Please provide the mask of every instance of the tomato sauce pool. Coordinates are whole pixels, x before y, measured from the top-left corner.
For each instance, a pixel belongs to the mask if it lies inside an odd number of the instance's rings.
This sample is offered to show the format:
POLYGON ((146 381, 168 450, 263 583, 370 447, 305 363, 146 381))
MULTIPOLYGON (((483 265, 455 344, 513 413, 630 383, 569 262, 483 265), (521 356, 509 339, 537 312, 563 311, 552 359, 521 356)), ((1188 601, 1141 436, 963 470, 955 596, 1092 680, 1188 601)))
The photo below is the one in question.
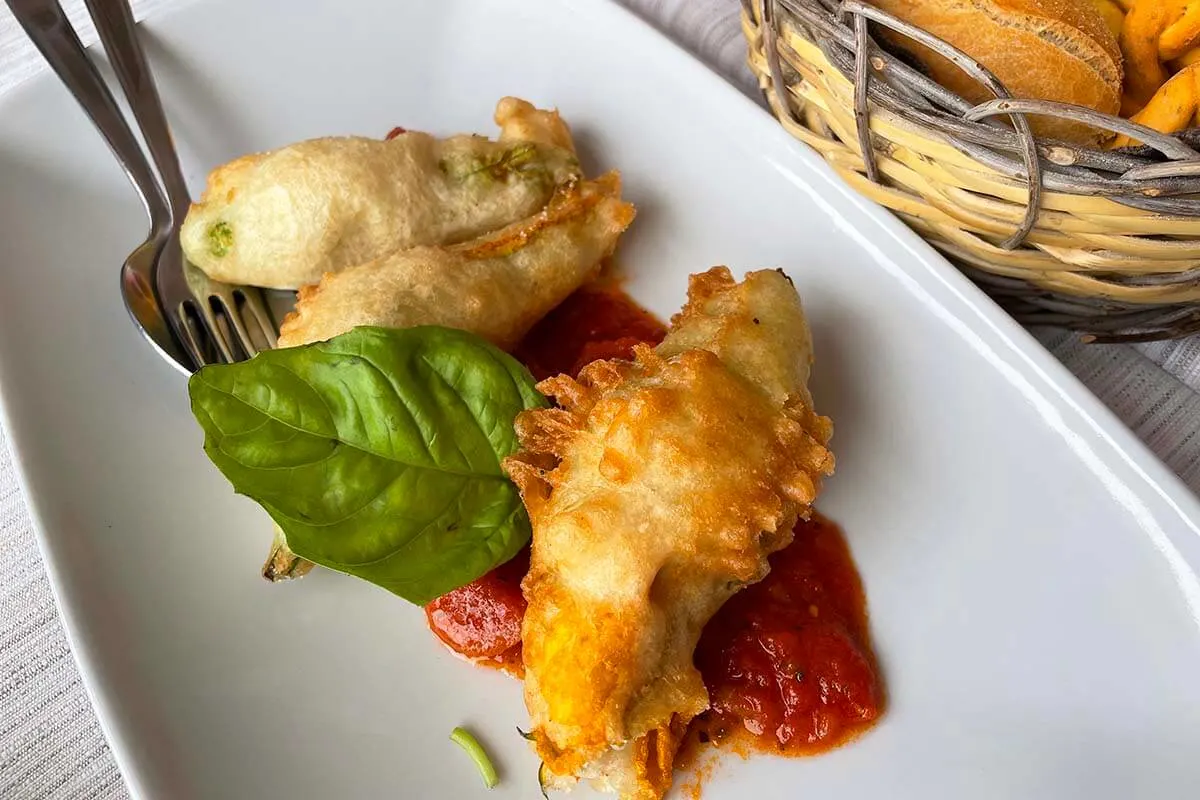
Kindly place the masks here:
MULTIPOLYGON (((709 742, 791 755, 814 754, 843 744, 870 727, 882 711, 883 693, 870 643, 866 605, 858 573, 839 528, 816 514, 811 521, 798 523, 794 543, 771 557, 771 572, 765 580, 736 594, 706 626, 694 657, 709 691, 713 707, 691 723, 689 750, 709 742)), ((636 343, 658 344, 666 327, 615 286, 592 286, 580 290, 542 320, 513 353, 539 380, 560 373, 576 374, 583 365, 600 358, 629 358, 636 343)), ((526 607, 518 585, 528 568, 528 551, 476 581, 433 601, 425 610, 431 629, 452 650, 474 661, 521 675, 520 625, 526 607)))
POLYGON ((705 626, 693 660, 703 676, 710 695, 711 708, 693 722, 691 734, 697 743, 723 742, 790 755, 816 754, 850 741, 871 726, 881 713, 883 695, 870 642, 865 600, 859 576, 839 527, 814 513, 812 520, 797 523, 794 542, 770 558, 771 570, 766 579, 735 594, 705 626))

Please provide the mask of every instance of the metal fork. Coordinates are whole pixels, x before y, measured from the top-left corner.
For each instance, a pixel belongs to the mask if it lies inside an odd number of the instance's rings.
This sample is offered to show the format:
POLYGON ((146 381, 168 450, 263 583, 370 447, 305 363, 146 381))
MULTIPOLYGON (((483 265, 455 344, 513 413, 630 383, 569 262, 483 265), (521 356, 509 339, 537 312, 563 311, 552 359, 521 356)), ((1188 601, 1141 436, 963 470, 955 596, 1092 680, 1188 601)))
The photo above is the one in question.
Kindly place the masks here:
POLYGON ((128 0, 86 0, 86 5, 162 179, 172 213, 172 234, 159 258, 155 278, 159 299, 175 332, 198 364, 205 363, 206 355, 200 329, 209 337, 224 361, 230 362, 255 355, 260 349, 273 347, 277 334, 260 290, 212 280, 184 258, 177 234, 191 202, 159 96, 138 36, 128 0), (249 320, 256 328, 254 337, 245 323, 249 320))
POLYGON ((98 129, 138 191, 151 218, 151 235, 127 260, 122 272, 123 297, 134 319, 157 350, 185 373, 215 361, 234 362, 275 345, 276 330, 260 290, 211 280, 184 258, 177 233, 191 203, 161 102, 137 35, 132 12, 126 0, 86 0, 87 7, 163 183, 156 180, 104 81, 84 51, 57 0, 5 0, 15 17, 98 129))

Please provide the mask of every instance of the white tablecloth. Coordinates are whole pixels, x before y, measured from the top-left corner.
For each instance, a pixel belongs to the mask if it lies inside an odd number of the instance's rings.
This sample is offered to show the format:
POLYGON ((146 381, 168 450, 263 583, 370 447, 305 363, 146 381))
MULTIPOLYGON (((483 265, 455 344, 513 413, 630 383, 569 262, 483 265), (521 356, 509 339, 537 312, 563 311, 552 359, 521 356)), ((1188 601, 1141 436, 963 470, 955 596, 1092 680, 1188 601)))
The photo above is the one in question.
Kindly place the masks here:
MULTIPOLYGON (((17 487, 4 433, 0 428, 0 799, 25 800, 36 798, 122 798, 128 795, 93 713, 62 630, 21 491, 17 487)), ((1065 332, 1046 331, 1038 333, 1040 340, 1121 417, 1194 491, 1200 488, 1200 339, 1142 346, 1085 346, 1065 332)), ((754 97, 756 85, 743 63, 745 50, 737 22, 738 0, 625 0, 631 6, 754 97)), ((45 69, 6 9, 0 11, 0 94, 45 69)), ((63 2, 86 42, 95 41, 80 0, 63 2)), ((134 0, 138 18, 159 13, 178 0, 134 0)))

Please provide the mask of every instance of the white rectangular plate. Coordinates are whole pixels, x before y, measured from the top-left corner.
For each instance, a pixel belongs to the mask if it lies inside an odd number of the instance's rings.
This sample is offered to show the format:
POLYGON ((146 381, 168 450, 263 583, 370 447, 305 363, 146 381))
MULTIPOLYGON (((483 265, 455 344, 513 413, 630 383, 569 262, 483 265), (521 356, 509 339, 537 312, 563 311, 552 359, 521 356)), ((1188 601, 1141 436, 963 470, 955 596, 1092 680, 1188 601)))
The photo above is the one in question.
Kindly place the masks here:
MULTIPOLYGON (((710 781, 708 798, 1110 798, 1187 796, 1200 784, 1200 546, 1195 499, 1055 361, 917 237, 852 192, 754 105, 624 11, 601 0, 449 2, 212 0, 155 19, 145 33, 195 192, 210 168, 243 153, 329 133, 382 135, 395 125, 441 132, 490 131, 493 102, 508 93, 559 106, 580 136, 589 168, 619 167, 640 213, 621 250, 633 293, 664 317, 682 303, 686 275, 720 262, 744 270, 782 264, 800 288, 816 335, 816 403, 835 420, 838 469, 819 505, 845 528, 865 581, 891 705, 879 727, 853 746, 810 760, 732 759, 710 781)), ((513 729, 526 720, 517 683, 453 659, 427 632, 420 610, 366 584, 323 571, 293 585, 270 587, 256 573, 270 536, 266 514, 234 494, 201 452, 201 432, 190 416, 184 382, 138 338, 119 300, 117 268, 147 228, 138 203, 101 141, 53 77, 41 77, 0 101, 0 374, 4 412, 69 633, 114 751, 135 795, 156 798, 483 798, 476 772, 446 736, 459 723, 478 730, 505 772, 497 798, 536 798, 535 761, 513 729)))

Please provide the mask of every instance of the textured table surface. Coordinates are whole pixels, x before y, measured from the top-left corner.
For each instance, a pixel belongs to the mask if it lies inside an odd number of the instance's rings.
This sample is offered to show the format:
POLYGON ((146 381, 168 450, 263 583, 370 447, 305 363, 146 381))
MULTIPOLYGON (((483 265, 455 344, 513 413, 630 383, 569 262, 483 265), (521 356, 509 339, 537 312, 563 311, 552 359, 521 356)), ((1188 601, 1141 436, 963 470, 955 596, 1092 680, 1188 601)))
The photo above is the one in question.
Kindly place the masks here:
MULTIPOLYGON (((24 500, 17 484, 4 433, 0 428, 0 799, 25 800, 36 798, 121 798, 129 796, 99 727, 62 630, 24 500)), ((1037 337, 1196 491, 1200 487, 1200 339, 1140 346, 1084 346, 1066 332, 1042 331, 1037 337)), ((752 96, 756 86, 744 64, 744 47, 737 22, 738 0, 625 0, 632 7, 752 96)), ((6 10, 0 10, 0 94, 42 72, 43 66, 6 10)), ((96 39, 79 0, 66 0, 64 4, 86 43, 96 39)), ((138 18, 164 13, 178 0, 134 0, 138 18)), ((0 257, 0 282, 6 269, 15 269, 0 257)), ((291 13, 303 13, 299 3, 291 13)))

